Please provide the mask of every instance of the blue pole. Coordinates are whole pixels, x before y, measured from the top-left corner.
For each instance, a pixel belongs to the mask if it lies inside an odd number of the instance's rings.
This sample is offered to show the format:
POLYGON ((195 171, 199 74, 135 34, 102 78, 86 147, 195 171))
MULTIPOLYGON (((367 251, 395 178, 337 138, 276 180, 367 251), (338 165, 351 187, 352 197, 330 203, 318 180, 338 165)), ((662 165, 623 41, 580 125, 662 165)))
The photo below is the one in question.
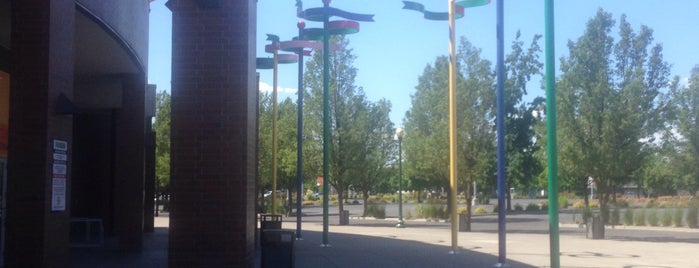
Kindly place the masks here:
POLYGON ((498 263, 495 267, 501 267, 506 266, 506 212, 505 197, 506 193, 505 170, 506 159, 505 152, 505 118, 504 77, 505 73, 504 66, 504 49, 503 4, 504 0, 497 0, 497 34, 497 92, 497 115, 496 119, 497 131, 497 176, 498 198, 498 236, 499 248, 498 263))

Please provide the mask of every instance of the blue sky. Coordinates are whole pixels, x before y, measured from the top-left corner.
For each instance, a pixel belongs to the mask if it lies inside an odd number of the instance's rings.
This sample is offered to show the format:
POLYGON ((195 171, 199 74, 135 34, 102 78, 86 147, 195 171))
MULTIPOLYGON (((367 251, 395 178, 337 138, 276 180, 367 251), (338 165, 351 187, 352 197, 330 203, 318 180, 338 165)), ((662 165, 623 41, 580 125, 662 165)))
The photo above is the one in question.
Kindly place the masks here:
MULTIPOLYGON (((368 98, 375 101, 384 98, 392 102, 391 120, 399 126, 411 104, 411 98, 418 79, 427 65, 432 64, 437 56, 448 55, 448 25, 446 21, 426 21, 420 13, 402 9, 403 5, 401 0, 333 0, 330 6, 357 13, 374 14, 375 22, 361 22, 359 33, 347 36, 357 58, 354 65, 358 70, 356 85, 363 87, 368 98)), ((672 76, 677 75, 684 79, 689 76, 692 67, 699 64, 699 0, 674 0, 670 1, 654 0, 566 0, 555 2, 556 70, 560 69, 558 59, 568 54, 567 41, 574 41, 583 34, 587 21, 601 8, 611 13, 618 23, 621 14, 625 14, 636 32, 642 24, 654 30, 655 42, 663 45, 665 60, 672 65, 672 76)), ((159 91, 170 90, 171 13, 164 5, 166 0, 158 0, 151 3, 149 66, 149 82, 157 85, 159 91)), ((272 57, 263 50, 267 33, 279 35, 282 41, 289 40, 298 33, 295 0, 258 0, 257 57, 272 57)), ((492 0, 491 4, 481 7, 466 9, 465 17, 456 21, 456 36, 466 36, 474 46, 482 49, 482 56, 494 63, 496 58, 496 1, 492 0)), ((506 55, 518 29, 522 32, 522 40, 528 44, 534 34, 544 34, 544 0, 514 0, 505 2, 504 34, 506 55)), ((287 97, 295 98, 297 83, 297 64, 279 65, 279 84, 280 100, 287 97)), ((447 0, 412 0, 421 3, 430 11, 447 11, 447 0)), ((261 89, 269 89, 273 83, 271 70, 260 70, 261 89)), ((529 98, 546 93, 539 86, 540 77, 536 77, 529 91, 529 98)), ((303 2, 305 9, 322 6, 322 0, 307 0, 303 2)), ((322 27, 322 23, 306 22, 306 27, 322 27)), ((543 38, 539 45, 544 49, 543 38)))

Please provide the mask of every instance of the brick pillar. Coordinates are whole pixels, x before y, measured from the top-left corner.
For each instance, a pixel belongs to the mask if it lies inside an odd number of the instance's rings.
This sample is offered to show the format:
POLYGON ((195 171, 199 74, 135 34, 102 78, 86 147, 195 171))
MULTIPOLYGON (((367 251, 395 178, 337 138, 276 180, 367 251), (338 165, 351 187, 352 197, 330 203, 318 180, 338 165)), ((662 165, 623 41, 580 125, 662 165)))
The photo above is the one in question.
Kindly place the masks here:
POLYGON ((155 177, 155 165, 156 159, 155 155, 156 145, 156 135, 150 128, 150 122, 147 123, 145 154, 145 167, 144 216, 144 232, 154 232, 154 224, 155 202, 154 200, 156 184, 155 177))
POLYGON ((75 2, 71 0, 50 1, 34 0, 30 1, 11 1, 12 14, 11 37, 11 76, 8 162, 7 203, 7 222, 5 258, 5 267, 67 267, 69 263, 69 200, 65 201, 65 210, 52 211, 53 139, 59 139, 67 142, 67 186, 63 194, 66 199, 70 197, 70 163, 72 140, 72 116, 56 113, 56 103, 61 93, 71 100, 73 95, 75 15, 75 2))
POLYGON ((257 93, 255 89, 255 56, 256 0, 170 0, 167 4, 173 15, 171 151, 171 181, 172 193, 169 236, 169 267, 253 267, 254 263, 255 191, 256 147, 255 113, 257 93))
POLYGON ((143 234, 144 210, 145 144, 145 119, 144 115, 145 91, 146 84, 143 75, 132 75, 124 77, 123 90, 123 106, 115 112, 115 167, 114 172, 115 223, 115 232, 121 247, 128 250, 138 251, 142 249, 143 234))

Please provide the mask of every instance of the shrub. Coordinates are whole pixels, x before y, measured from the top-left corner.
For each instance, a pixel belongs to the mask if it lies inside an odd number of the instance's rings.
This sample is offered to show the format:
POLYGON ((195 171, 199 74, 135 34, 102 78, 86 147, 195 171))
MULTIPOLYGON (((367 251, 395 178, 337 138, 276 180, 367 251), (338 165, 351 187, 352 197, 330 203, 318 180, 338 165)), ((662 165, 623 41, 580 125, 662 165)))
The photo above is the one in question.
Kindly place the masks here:
POLYGON ((493 210, 492 211, 493 213, 497 213, 499 210, 499 206, 500 205, 496 204, 493 206, 493 210))
POLYGON ((569 200, 567 196, 559 196, 558 198, 558 202, 559 208, 567 208, 569 204, 569 200))
POLYGON ((658 212, 654 209, 653 209, 649 211, 647 216, 648 224, 651 226, 658 226, 659 224, 659 219, 657 213, 658 212))
POLYGON ((631 208, 627 208, 624 213, 624 225, 629 226, 633 225, 634 220, 633 209, 631 208))
POLYGON ((457 213, 460 214, 467 214, 468 212, 468 208, 466 207, 460 207, 457 209, 457 213))
POLYGON ((386 214, 385 211, 385 207, 383 206, 373 205, 369 205, 365 211, 364 212, 364 216, 367 217, 374 217, 378 219, 385 219, 386 214))
POLYGON ((305 199, 311 201, 316 201, 318 199, 312 191, 308 191, 305 196, 305 199))
POLYGON ((525 210, 528 211, 539 211, 539 205, 534 203, 530 203, 526 206, 525 210))
POLYGON ((487 212, 487 210, 483 207, 480 206, 475 209, 475 214, 486 214, 487 212))
POLYGON ((625 198, 617 198, 615 205, 615 206, 623 208, 627 208, 629 207, 629 203, 627 199, 625 198))
POLYGON ((549 206, 548 207, 548 202, 544 201, 542 202, 540 202, 540 208, 543 212, 544 211, 548 210, 549 206))
POLYGON ((407 219, 411 219, 413 218, 412 214, 410 210, 408 210, 405 215, 406 220, 407 219))
POLYGON ((416 207, 417 218, 434 219, 446 219, 448 215, 447 214, 445 210, 445 206, 433 204, 423 204, 416 207))
MULTIPOLYGON (((585 207, 585 203, 584 200, 579 200, 572 204, 573 208, 580 209, 584 208, 585 207)), ((560 208, 560 203, 559 206, 560 208)))
POLYGON ((664 209, 662 215, 661 221, 661 225, 667 227, 671 225, 672 223, 672 211, 669 209, 664 209))
POLYGON ((523 208, 521 204, 517 203, 516 203, 514 207, 514 211, 523 211, 523 208))
POLYGON ((305 206, 311 206, 315 204, 315 202, 311 200, 306 200, 308 201, 303 201, 302 205, 305 206))
POLYGON ((646 201, 645 199, 644 207, 647 208, 657 208, 659 204, 658 203, 655 199, 647 199, 646 201))
POLYGON ((676 227, 680 227, 683 226, 683 209, 679 208, 676 208, 674 211, 673 222, 676 227))
POLYGON ((698 211, 699 212, 697 207, 694 206, 689 208, 687 213, 686 220, 687 226, 690 228, 695 228, 699 227, 698 225, 699 219, 698 211))
POLYGON ((646 222, 646 217, 644 208, 639 210, 637 210, 635 215, 634 216, 634 225, 639 226, 644 226, 646 222))
POLYGON ((620 210, 618 206, 615 206, 612 212, 611 217, 611 224, 614 225, 619 225, 620 223, 620 210))

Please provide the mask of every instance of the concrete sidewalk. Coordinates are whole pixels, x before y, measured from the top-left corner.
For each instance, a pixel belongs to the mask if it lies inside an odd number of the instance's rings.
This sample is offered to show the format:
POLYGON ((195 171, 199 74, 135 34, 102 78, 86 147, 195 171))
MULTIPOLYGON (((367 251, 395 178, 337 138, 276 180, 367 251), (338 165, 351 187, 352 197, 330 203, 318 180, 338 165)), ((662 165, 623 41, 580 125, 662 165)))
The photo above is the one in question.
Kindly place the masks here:
MULTIPOLYGON (((478 267, 493 267, 498 261, 498 233, 471 232, 458 234, 458 244, 460 248, 458 254, 449 254, 451 247, 451 233, 449 228, 433 228, 418 226, 400 229, 388 226, 330 226, 328 238, 331 248, 322 248, 322 224, 314 223, 303 223, 302 241, 296 241, 296 267, 478 267)), ((560 263, 562 267, 699 267, 699 243, 666 242, 649 242, 617 239, 597 240, 586 239, 584 233, 567 233, 560 236, 560 263)), ((507 233, 506 262, 511 267, 550 267, 549 234, 507 233)), ((283 228, 295 231, 295 222, 283 223, 283 228)), ((679 232, 686 232, 685 228, 679 232)))
MULTIPOLYGON (((353 220, 349 226, 340 226, 331 221, 328 238, 331 247, 322 247, 322 224, 317 221, 303 222, 302 240, 295 241, 295 263, 297 268, 332 267, 492 267, 498 263, 498 234, 494 231, 458 233, 459 254, 451 254, 451 233, 448 223, 428 223, 408 220, 404 229, 394 228, 395 220, 353 220)), ((637 267, 690 268, 699 268, 699 230, 684 228, 619 227, 615 229, 608 228, 605 240, 586 239, 584 230, 572 225, 561 226, 560 244, 560 267, 606 267, 633 268, 637 267), (626 235, 629 230, 643 234, 632 236, 626 235)), ((167 267, 167 234, 169 218, 162 216, 156 218, 156 232, 144 235, 144 250, 140 253, 125 252, 109 247, 89 249, 71 249, 71 267, 167 267)), ((549 236, 546 231, 507 229, 506 263, 511 267, 550 267, 549 236)), ((282 228, 295 231, 296 227, 295 218, 284 218, 282 228)))

